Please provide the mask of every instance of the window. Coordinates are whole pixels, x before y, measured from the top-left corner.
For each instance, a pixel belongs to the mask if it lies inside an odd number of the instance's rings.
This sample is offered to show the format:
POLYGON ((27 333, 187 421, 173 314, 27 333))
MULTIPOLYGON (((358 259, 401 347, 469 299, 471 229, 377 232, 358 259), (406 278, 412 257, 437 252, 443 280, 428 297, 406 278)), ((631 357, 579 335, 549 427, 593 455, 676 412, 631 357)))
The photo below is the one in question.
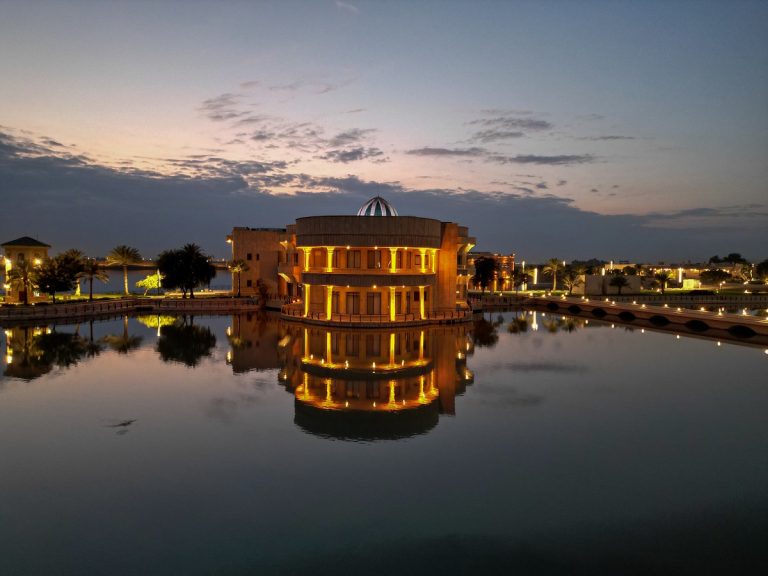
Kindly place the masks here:
POLYGON ((402 259, 403 261, 402 255, 402 251, 398 251, 396 254, 396 268, 401 269, 403 264, 402 259))
POLYGON ((332 295, 332 313, 339 313, 339 293, 337 292, 333 292, 332 295))
POLYGON ((407 262, 406 266, 408 269, 412 268, 412 254, 413 253, 409 252, 407 254, 407 262))
POLYGON ((25 254, 23 253, 18 253, 17 260, 17 262, 24 262, 25 260, 25 254))
POLYGON ((246 281, 246 286, 248 287, 252 287, 252 279, 251 281, 250 279, 246 281))
POLYGON ((332 265, 335 269, 340 267, 340 251, 336 250, 333 253, 332 261, 332 265))
POLYGON ((381 293, 367 293, 367 314, 372 315, 376 315, 381 314, 381 293))
POLYGON ((336 332, 331 334, 331 353, 335 355, 339 354, 339 343, 340 337, 339 333, 336 332))
POLYGON ((252 253, 247 253, 246 258, 247 261, 251 261, 252 259, 252 253))
POLYGON ((361 254, 360 250, 347 250, 347 268, 361 268, 361 254))
POLYGON ((381 251, 377 250, 368 250, 367 255, 367 259, 368 269, 381 269, 381 251))
POLYGON ((419 254, 415 255, 415 265, 416 267, 420 267, 421 265, 421 256, 422 255, 419 254))
POLYGON ((256 260, 259 261, 260 259, 260 255, 258 252, 256 255, 256 260))
POLYGON ((360 314, 360 297, 359 293, 355 292, 348 292, 346 295, 346 314, 360 314))
POLYGON ((298 265, 299 263, 299 253, 297 252, 296 251, 293 255, 293 263, 294 265, 298 265))

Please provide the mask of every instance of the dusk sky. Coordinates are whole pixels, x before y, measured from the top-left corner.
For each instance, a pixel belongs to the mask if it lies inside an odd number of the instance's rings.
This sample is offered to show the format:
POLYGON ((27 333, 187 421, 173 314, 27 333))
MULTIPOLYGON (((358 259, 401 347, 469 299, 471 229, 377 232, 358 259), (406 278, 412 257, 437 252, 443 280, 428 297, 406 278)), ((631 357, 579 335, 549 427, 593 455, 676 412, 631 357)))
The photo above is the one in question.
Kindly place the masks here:
POLYGON ((0 1, 0 242, 29 234, 54 246, 54 253, 72 247, 100 256, 119 243, 137 246, 145 257, 194 241, 214 256, 227 256, 225 237, 233 226, 281 227, 304 215, 353 214, 366 199, 381 193, 404 215, 429 216, 467 224, 480 249, 515 253, 531 262, 553 257, 683 261, 738 251, 752 259, 768 258, 768 1, 596 1, 487 2, 413 1, 153 2, 0 1))

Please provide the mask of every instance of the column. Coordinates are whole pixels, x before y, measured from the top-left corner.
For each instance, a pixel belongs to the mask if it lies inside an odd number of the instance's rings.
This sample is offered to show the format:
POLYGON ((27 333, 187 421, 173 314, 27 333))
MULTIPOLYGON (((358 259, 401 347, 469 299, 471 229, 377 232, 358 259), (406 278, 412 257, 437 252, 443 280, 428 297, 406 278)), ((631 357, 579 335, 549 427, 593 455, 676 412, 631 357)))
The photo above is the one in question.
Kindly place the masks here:
POLYGON ((329 321, 331 319, 332 311, 332 294, 333 288, 332 284, 327 286, 326 309, 326 317, 329 321))
POLYGON ((394 273, 397 271, 396 264, 397 248, 390 248, 391 257, 390 272, 394 273))
POLYGON ((395 332, 391 333, 390 332, 389 351, 389 362, 390 366, 394 366, 395 362, 395 332))
POLYGON ((311 290, 311 285, 304 282, 304 317, 308 317, 310 308, 311 290))
POLYGON ((426 271, 426 264, 425 260, 426 254, 426 249, 419 249, 421 261, 421 265, 420 270, 423 273, 427 272, 426 271))
POLYGON ((436 270, 436 262, 437 258, 436 256, 437 252, 436 248, 431 251, 431 270, 434 274, 436 270))
POLYGON ((424 344, 425 334, 423 330, 420 331, 419 344, 419 359, 421 362, 424 358, 424 344))
POLYGON ((425 292, 424 290, 424 286, 419 286, 419 295, 420 313, 420 317, 421 319, 425 319, 425 311, 424 296, 425 292))
POLYGON ((390 308, 389 312, 390 321, 394 322, 396 319, 396 287, 392 286, 388 288, 390 292, 389 307, 390 308))
POLYGON ((327 253, 327 261, 326 272, 330 272, 329 273, 333 271, 333 261, 334 247, 326 247, 327 253))
POLYGON ((310 354, 309 349, 310 351, 310 346, 308 330, 306 327, 304 330, 304 358, 305 360, 309 359, 310 354))
POLYGON ((304 253, 304 265, 303 269, 305 272, 309 270, 309 262, 310 258, 311 248, 305 248, 307 247, 303 248, 302 249, 304 253))
POLYGON ((326 334, 326 362, 330 365, 332 362, 332 343, 331 334, 329 330, 326 334))

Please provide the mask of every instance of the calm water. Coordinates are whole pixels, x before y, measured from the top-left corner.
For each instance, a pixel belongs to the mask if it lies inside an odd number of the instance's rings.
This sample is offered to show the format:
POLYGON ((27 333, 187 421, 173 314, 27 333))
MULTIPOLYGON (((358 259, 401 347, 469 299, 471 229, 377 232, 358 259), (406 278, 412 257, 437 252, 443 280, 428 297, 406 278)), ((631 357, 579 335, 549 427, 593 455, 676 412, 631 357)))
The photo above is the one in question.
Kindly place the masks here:
POLYGON ((531 313, 505 313, 475 327, 343 332, 287 325, 271 317, 130 318, 72 326, 7 328, 2 343, 6 356, 0 390, 0 574, 48 575, 283 574, 729 574, 760 573, 768 566, 765 549, 768 531, 768 358, 764 348, 715 341, 531 313))

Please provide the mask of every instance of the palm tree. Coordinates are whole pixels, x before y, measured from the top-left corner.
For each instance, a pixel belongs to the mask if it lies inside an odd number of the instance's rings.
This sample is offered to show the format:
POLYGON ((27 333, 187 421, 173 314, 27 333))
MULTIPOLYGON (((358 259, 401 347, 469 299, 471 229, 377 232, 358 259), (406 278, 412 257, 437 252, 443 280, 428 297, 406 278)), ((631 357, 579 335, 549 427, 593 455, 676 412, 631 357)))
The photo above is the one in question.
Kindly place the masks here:
POLYGON ((8 280, 11 285, 16 285, 21 287, 21 293, 23 296, 23 304, 28 305, 28 292, 34 286, 33 275, 34 266, 29 260, 20 260, 12 267, 8 273, 8 280))
POLYGON ((120 354, 127 354, 134 349, 139 347, 142 341, 142 338, 138 336, 129 335, 128 330, 128 316, 123 316, 123 331, 122 335, 115 335, 111 334, 104 337, 104 340, 112 349, 120 354))
POLYGON ((93 284, 94 278, 103 282, 108 282, 109 277, 107 273, 95 259, 89 259, 84 261, 82 271, 78 275, 78 280, 85 277, 89 282, 89 301, 93 301, 93 284))
POLYGON ((667 284, 672 278, 672 272, 663 270, 654 274, 654 278, 660 283, 661 289, 661 293, 664 295, 667 284))
POLYGON ((119 245, 112 250, 107 256, 107 266, 118 265, 123 266, 124 278, 124 291, 125 295, 129 295, 128 284, 128 265, 133 264, 141 260, 141 255, 137 249, 126 245, 119 245))
POLYGON ((568 291, 568 296, 572 295, 573 289, 583 284, 584 283, 580 276, 584 273, 574 268, 567 269, 563 275, 563 283, 568 291))
POLYGON ((618 288, 618 293, 620 296, 623 288, 628 286, 629 282, 626 277, 622 274, 614 274, 610 280, 609 285, 618 288))
POLYGON ((531 280, 531 275, 519 268, 516 268, 512 276, 512 282, 515 288, 516 292, 520 290, 518 289, 524 284, 528 284, 531 280))
POLYGON ((238 260, 233 260, 228 263, 227 266, 230 272, 237 275, 237 297, 239 298, 241 295, 241 274, 248 271, 250 269, 248 265, 245 261, 241 259, 236 259, 238 260))
POLYGON ((84 268, 86 258, 84 253, 77 249, 68 249, 60 254, 58 257, 63 268, 68 269, 76 281, 75 290, 76 290, 75 295, 80 297, 80 275, 84 268))
POLYGON ((556 258, 550 258, 547 262, 543 269, 543 273, 546 275, 551 275, 553 283, 552 288, 553 291, 556 290, 557 274, 562 266, 562 262, 556 258))

